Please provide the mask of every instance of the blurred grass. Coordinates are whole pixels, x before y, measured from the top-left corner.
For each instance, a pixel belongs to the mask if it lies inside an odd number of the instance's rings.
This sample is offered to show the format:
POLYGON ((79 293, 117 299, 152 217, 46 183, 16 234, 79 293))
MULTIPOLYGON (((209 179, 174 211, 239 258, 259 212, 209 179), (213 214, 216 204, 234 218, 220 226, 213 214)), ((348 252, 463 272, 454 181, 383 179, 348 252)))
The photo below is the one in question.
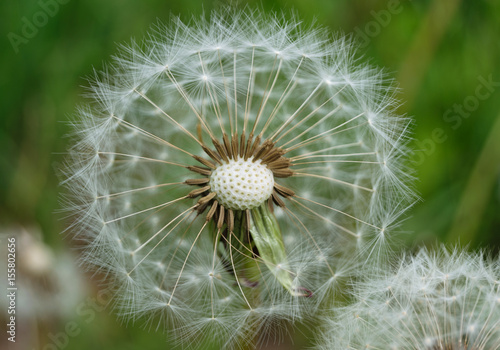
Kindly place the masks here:
MULTIPOLYGON (((414 117, 415 154, 412 158, 418 179, 416 186, 422 198, 402 227, 407 245, 430 244, 440 241, 455 243, 461 237, 461 243, 476 247, 487 247, 496 251, 500 250, 500 165, 496 141, 493 151, 484 151, 488 140, 500 140, 498 129, 493 127, 500 112, 500 93, 497 85, 488 98, 481 100, 470 116, 451 121, 445 119, 445 112, 456 104, 461 105, 477 92, 481 77, 500 83, 500 2, 493 0, 471 0, 400 1, 400 12, 391 15, 387 24, 383 26, 377 19, 389 6, 387 1, 337 0, 263 0, 247 2, 260 5, 267 10, 292 9, 307 22, 315 18, 319 24, 328 26, 332 31, 366 33, 366 28, 379 28, 377 35, 368 35, 367 45, 361 50, 366 58, 399 77, 402 89, 401 101, 408 101, 400 110, 414 117), (464 235, 460 221, 463 217, 474 218, 475 226, 464 235), (435 130, 442 130, 443 143, 431 141, 435 130), (432 152, 425 149, 430 141, 434 144, 432 152), (469 197, 479 192, 483 193, 480 199, 469 197)), ((25 44, 21 44, 17 55, 6 36, 11 32, 21 34, 23 17, 30 18, 42 9, 37 1, 28 0, 20 2, 5 1, 0 4, 2 41, 0 60, 2 98, 0 102, 0 225, 40 226, 44 242, 57 251, 71 249, 71 243, 60 234, 65 224, 61 215, 54 213, 59 209, 57 168, 68 145, 65 136, 70 130, 66 124, 78 104, 83 102, 84 77, 91 74, 93 67, 100 68, 116 50, 116 44, 128 41, 131 37, 142 38, 157 18, 166 23, 171 12, 186 18, 226 4, 222 1, 173 1, 91 0, 61 4, 55 15, 25 44)), ((74 319, 81 327, 81 332, 68 343, 67 349, 105 348, 109 349, 156 348, 165 343, 166 335, 132 326, 124 327, 107 310, 97 314, 94 321, 88 323, 74 311, 74 319)), ((40 332, 37 343, 41 349, 49 341, 44 332, 40 332)), ((65 325, 61 322, 44 327, 56 331, 65 325)), ((294 348, 302 348, 299 340, 294 348)))

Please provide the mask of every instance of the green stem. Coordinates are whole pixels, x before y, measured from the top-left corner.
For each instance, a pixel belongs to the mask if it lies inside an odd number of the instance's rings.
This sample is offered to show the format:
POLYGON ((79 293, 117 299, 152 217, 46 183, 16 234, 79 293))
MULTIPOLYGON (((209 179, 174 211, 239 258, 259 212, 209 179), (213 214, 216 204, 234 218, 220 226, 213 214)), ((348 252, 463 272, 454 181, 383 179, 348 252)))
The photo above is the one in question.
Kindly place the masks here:
POLYGON ((291 275, 285 248, 281 232, 277 221, 274 215, 270 210, 266 202, 260 206, 251 210, 251 224, 250 231, 253 241, 259 252, 259 256, 270 271, 284 288, 288 290, 291 294, 296 295, 298 289, 293 286, 293 279, 291 275))
POLYGON ((500 114, 491 129, 489 136, 484 145, 480 155, 474 167, 462 196, 452 227, 446 240, 455 242, 458 236, 461 243, 468 244, 473 242, 480 225, 489 200, 491 197, 493 189, 499 175, 500 153, 500 114))

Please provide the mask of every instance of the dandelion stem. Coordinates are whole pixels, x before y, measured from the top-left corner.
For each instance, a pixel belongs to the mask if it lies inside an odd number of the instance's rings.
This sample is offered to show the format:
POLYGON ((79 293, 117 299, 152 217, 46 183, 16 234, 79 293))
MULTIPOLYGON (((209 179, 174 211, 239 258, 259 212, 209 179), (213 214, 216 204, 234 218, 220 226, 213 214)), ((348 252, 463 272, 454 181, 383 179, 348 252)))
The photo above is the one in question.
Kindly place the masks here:
POLYGON ((155 206, 136 212, 127 215, 114 219, 104 222, 104 224, 108 224, 117 221, 134 216, 157 208, 163 208, 171 205, 181 200, 188 198, 188 196, 184 196, 179 198, 178 198, 162 204, 155 206))
MULTIPOLYGON (((315 201, 296 195, 295 197, 312 203, 320 206, 338 213, 351 218, 359 222, 379 230, 383 230, 382 229, 376 226, 353 216, 340 210, 334 208, 315 201)), ((295 201, 296 201, 294 198, 290 197, 290 200, 295 201)))
POLYGON ((282 105, 283 103, 287 98, 289 94, 293 91, 293 87, 292 82, 296 83, 295 82, 295 77, 301 66, 304 59, 304 56, 302 56, 298 65, 288 84, 281 95, 275 106, 273 110, 270 114, 260 134, 262 136, 269 126, 282 105), (289 92, 288 90, 292 84, 292 90, 291 88, 289 92))
POLYGON ((145 190, 158 188, 166 186, 177 185, 184 184, 181 182, 173 182, 171 183, 166 183, 155 185, 139 188, 137 188, 125 191, 110 194, 106 195, 102 195, 95 198, 98 199, 107 198, 119 196, 131 193, 145 190))
POLYGON ((294 171, 293 175, 291 176, 296 177, 312 177, 326 180, 338 183, 356 188, 357 188, 370 192, 374 192, 374 189, 369 188, 361 186, 344 181, 330 177, 315 174, 303 173, 294 171))
POLYGON ((189 251, 187 253, 177 279, 174 286, 169 300, 167 304, 170 305, 171 301, 173 297, 182 275, 185 267, 193 248, 198 240, 201 234, 208 223, 208 221, 205 221, 203 225, 192 244, 190 247, 189 251))
MULTIPOLYGON (((178 222, 175 226, 171 228, 169 232, 163 236, 157 244, 142 258, 128 273, 129 276, 155 249, 159 246, 178 225, 184 221, 184 219, 188 217, 190 215, 187 215, 178 222)), ((191 208, 182 213, 166 225, 153 236, 155 236, 162 232, 162 231, 180 216, 185 214, 188 211, 193 209, 191 208)), ((145 243, 135 250, 133 253, 134 254, 137 252, 154 238, 155 237, 152 237, 145 243)))
POLYGON ((153 106, 161 113, 165 116, 173 123, 177 126, 185 133, 189 136, 199 144, 201 144, 199 140, 193 135, 174 119, 144 94, 143 93, 138 91, 139 90, 133 90, 153 106))

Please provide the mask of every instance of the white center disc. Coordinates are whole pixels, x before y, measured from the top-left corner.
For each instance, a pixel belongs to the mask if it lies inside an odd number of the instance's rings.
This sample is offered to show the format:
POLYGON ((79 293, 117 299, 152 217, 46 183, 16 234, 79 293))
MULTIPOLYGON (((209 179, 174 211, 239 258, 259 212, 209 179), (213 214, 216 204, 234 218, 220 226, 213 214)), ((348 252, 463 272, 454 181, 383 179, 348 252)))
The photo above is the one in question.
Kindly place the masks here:
POLYGON ((261 164, 261 161, 252 162, 252 158, 245 160, 239 157, 237 160, 232 160, 217 167, 211 174, 210 181, 211 191, 216 193, 216 198, 226 209, 239 210, 251 209, 259 206, 265 202, 271 195, 274 187, 274 179, 272 171, 267 168, 267 166, 261 164))

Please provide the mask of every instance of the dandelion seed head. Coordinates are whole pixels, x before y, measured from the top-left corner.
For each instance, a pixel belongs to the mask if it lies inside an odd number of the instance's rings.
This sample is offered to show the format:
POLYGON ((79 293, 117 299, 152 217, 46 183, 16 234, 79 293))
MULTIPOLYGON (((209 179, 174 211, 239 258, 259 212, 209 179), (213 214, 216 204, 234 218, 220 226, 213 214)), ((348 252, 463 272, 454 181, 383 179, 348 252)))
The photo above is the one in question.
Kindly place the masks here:
POLYGON ((68 155, 65 183, 70 191, 64 201, 75 219, 69 229, 88 244, 82 260, 103 273, 116 295, 116 306, 122 316, 133 320, 144 319, 152 328, 166 327, 183 340, 213 333, 222 348, 231 348, 238 339, 253 339, 256 332, 265 332, 280 320, 297 320, 319 307, 333 288, 341 288, 359 264, 380 253, 406 204, 414 198, 408 184, 411 178, 401 164, 405 157, 409 119, 395 114, 394 87, 377 68, 356 63, 353 43, 347 38, 329 35, 325 29, 305 25, 293 16, 269 14, 247 8, 243 10, 225 9, 186 22, 174 17, 167 26, 158 25, 145 41, 123 45, 113 61, 91 79, 90 103, 80 108, 73 126, 75 142, 68 155))
POLYGON ((422 248, 416 255, 404 258, 394 267, 385 266, 377 268, 369 267, 367 271, 363 271, 359 283, 352 287, 356 298, 352 304, 345 306, 339 306, 334 317, 328 316, 324 319, 327 325, 317 349, 362 349, 369 338, 373 348, 386 349, 393 347, 399 349, 468 349, 481 350, 492 349, 500 345, 500 329, 497 324, 500 317, 500 309, 490 297, 499 293, 498 287, 494 282, 498 277, 499 260, 487 258, 483 253, 468 253, 455 249, 449 250, 443 246, 440 251, 434 253, 422 248))

